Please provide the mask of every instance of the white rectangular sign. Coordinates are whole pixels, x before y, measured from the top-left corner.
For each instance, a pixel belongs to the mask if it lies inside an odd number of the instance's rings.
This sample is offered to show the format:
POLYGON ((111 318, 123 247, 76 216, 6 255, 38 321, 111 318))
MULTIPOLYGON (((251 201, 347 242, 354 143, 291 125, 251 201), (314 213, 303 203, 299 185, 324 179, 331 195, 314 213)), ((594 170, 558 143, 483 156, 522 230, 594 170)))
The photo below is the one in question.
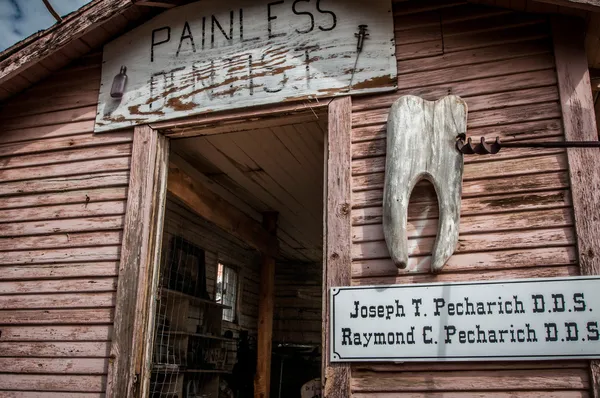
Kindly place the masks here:
POLYGON ((330 290, 331 329, 330 338, 330 357, 333 362, 366 361, 443 361, 530 360, 600 358, 600 277, 570 277, 564 278, 470 282, 334 288, 330 290))
POLYGON ((366 2, 361 0, 236 0, 232 1, 208 0, 174 8, 163 13, 106 45, 104 49, 100 96, 95 131, 102 131, 207 112, 302 99, 393 90, 396 86, 396 65, 391 0, 375 0, 366 2), (122 98, 112 98, 111 91, 112 83, 124 65, 127 78, 122 98), (365 36, 361 35, 359 25, 364 25, 365 36))

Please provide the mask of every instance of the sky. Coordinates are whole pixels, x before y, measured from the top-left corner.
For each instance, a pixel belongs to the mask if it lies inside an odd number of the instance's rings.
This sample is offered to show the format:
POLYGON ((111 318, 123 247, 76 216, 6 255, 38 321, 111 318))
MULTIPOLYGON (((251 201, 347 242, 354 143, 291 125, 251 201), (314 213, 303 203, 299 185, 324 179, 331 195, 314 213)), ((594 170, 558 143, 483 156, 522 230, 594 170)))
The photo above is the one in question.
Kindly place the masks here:
MULTIPOLYGON (((45 6, 42 0, 0 0, 0 51, 2 51, 23 39, 40 30, 44 30, 54 24, 56 21, 48 11, 45 6)), ((49 0, 53 7, 59 15, 63 16, 77 9, 92 0, 49 0)))

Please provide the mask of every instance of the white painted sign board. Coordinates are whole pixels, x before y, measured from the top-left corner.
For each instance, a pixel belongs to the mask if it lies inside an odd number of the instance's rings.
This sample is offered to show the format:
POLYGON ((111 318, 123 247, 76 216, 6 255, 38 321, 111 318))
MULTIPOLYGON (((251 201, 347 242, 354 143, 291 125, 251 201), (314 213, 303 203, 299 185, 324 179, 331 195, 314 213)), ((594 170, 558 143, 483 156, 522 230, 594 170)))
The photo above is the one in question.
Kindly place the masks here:
POLYGON ((161 120, 172 119, 206 112, 262 105, 302 99, 393 90, 396 86, 396 65, 391 0, 261 0, 206 0, 170 9, 106 45, 104 49, 101 86, 95 132, 104 131, 161 120), (127 80, 123 97, 118 100, 110 96, 112 82, 122 66, 126 67, 127 80), (359 25, 366 25, 366 35, 361 52, 357 50, 359 25))
POLYGON ((372 361, 456 361, 569 359, 600 358, 600 277, 570 277, 562 278, 400 285, 332 288, 330 292, 331 329, 330 334, 331 362, 372 361))

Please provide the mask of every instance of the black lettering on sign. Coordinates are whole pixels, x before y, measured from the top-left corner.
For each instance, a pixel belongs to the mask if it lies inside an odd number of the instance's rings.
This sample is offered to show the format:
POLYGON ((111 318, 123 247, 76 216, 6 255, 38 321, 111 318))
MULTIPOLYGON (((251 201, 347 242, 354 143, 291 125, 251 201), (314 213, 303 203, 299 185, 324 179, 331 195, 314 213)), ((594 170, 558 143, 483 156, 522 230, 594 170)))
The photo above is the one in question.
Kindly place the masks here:
POLYGON ((252 54, 248 54, 248 73, 249 89, 250 95, 254 95, 254 88, 253 71, 252 58, 253 60, 252 54))
POLYGON ((336 27, 337 23, 337 17, 335 13, 331 11, 324 10, 320 8, 320 4, 321 0, 317 0, 317 6, 316 6, 318 11, 324 14, 328 14, 332 17, 332 22, 330 26, 328 27, 319 26, 319 29, 323 31, 330 31, 334 29, 336 27))
POLYGON ((415 308, 415 312, 414 316, 420 316, 420 313, 419 308, 422 303, 422 299, 418 298, 420 299, 412 299, 412 304, 413 304, 415 308))
POLYGON ((432 339, 427 337, 427 332, 432 332, 432 327, 430 326, 426 326, 424 327, 423 328, 423 334, 422 332, 423 338, 423 342, 426 344, 433 344, 433 340, 432 339))
MULTIPOLYGON (((272 88, 270 88, 266 86, 263 87, 263 90, 268 93, 276 93, 280 91, 285 87, 287 82, 288 82, 288 78, 285 72, 285 71, 282 73, 282 77, 279 83, 278 82, 278 87, 272 88)), ((272 75, 273 70, 273 66, 269 65, 265 65, 265 62, 266 53, 263 53, 261 59, 261 64, 263 64, 269 73, 269 75, 272 75)))
POLYGON ((554 300, 554 305, 553 312, 564 312, 565 310, 565 304, 564 295, 562 294, 552 294, 553 302, 554 300))
POLYGON ((544 341, 557 341, 558 339, 558 329, 556 323, 544 323, 544 325, 546 329, 546 340, 544 341))
POLYGON ((203 17, 202 20, 202 41, 201 45, 203 50, 205 48, 206 34, 206 17, 203 17))
POLYGON ((308 33, 314 30, 314 18, 312 14, 310 12, 306 11, 298 11, 296 8, 297 4, 301 2, 305 2, 309 3, 311 1, 309 0, 295 0, 292 6, 292 10, 295 15, 305 15, 309 17, 310 21, 310 25, 311 26, 306 29, 302 30, 296 29, 296 32, 302 34, 308 33))
POLYGON ((565 339, 567 341, 577 341, 578 339, 578 330, 577 323, 573 322, 565 322, 565 326, 567 333, 567 335, 565 339))
POLYGON ((352 345, 351 336, 351 329, 349 328, 342 328, 342 345, 352 345))
POLYGON ((161 44, 167 43, 170 39, 170 34, 171 30, 170 27, 166 26, 166 27, 157 28, 152 31, 151 52, 151 62, 155 61, 154 60, 154 47, 161 44), (165 31, 167 32, 166 39, 165 39, 161 41, 156 41, 156 37, 158 32, 162 32, 160 31, 165 31))
POLYGON ((188 40, 190 40, 190 43, 192 47, 193 52, 196 53, 196 49, 193 37, 188 22, 186 21, 184 25, 176 53, 176 58, 179 55, 183 41, 187 39, 188 40))
POLYGON ((268 23, 268 38, 270 39, 276 37, 284 36, 287 33, 282 33, 274 34, 272 31, 272 21, 278 18, 276 17, 278 16, 273 16, 271 12, 271 6, 279 5, 284 3, 284 0, 274 2, 270 3, 267 4, 267 9, 268 9, 267 13, 268 19, 267 17, 268 23))
POLYGON ((440 316, 440 309, 444 308, 445 306, 445 300, 442 298, 436 298, 432 301, 434 301, 435 307, 434 316, 440 316))
POLYGON ((234 19, 234 11, 230 11, 230 16, 229 37, 219 22, 213 14, 211 17, 211 48, 214 48, 215 36, 215 24, 227 41, 231 41, 233 39, 234 19))
POLYGON ((297 51, 302 51, 304 54, 305 71, 305 75, 306 87, 310 88, 311 75, 310 66, 311 63, 319 59, 318 57, 311 58, 311 51, 320 49, 318 46, 311 46, 309 47, 302 47, 294 49, 297 51))
POLYGON ((444 331, 446 336, 444 342, 446 344, 450 344, 453 342, 452 341, 451 337, 456 334, 456 329, 454 326, 450 325, 445 325, 444 327, 444 331))
POLYGON ((259 37, 250 38, 248 39, 244 39, 244 35, 243 22, 244 18, 243 17, 243 9, 239 8, 239 33, 240 41, 244 42, 248 42, 252 41, 259 40, 259 37))
POLYGON ((526 324, 527 330, 527 342, 535 342, 539 341, 537 339, 535 330, 530 327, 530 324, 526 324))
POLYGON ((543 295, 532 295, 533 302, 534 304, 533 313, 540 313, 545 311, 545 303, 543 295))
POLYGON ((593 341, 598 341, 600 338, 600 334, 598 328, 598 323, 596 322, 588 322, 587 325, 588 337, 587 335, 588 340, 593 341))
POLYGON ((576 305, 573 308, 575 312, 580 312, 585 311, 586 307, 586 306, 583 293, 575 293, 573 296, 573 300, 576 305))

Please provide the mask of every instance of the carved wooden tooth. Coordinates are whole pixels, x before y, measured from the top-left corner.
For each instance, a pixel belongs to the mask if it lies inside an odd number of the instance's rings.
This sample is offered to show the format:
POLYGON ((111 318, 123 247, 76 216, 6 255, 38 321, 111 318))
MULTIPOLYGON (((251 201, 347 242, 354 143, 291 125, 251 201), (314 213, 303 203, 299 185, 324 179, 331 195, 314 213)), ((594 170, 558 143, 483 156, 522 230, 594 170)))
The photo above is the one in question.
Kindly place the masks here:
POLYGON ((407 236, 406 232, 407 220, 407 210, 411 193, 416 183, 423 178, 431 181, 437 193, 439 205, 439 220, 437 236, 433 251, 431 265, 433 272, 439 271, 453 253, 458 241, 463 168, 463 156, 455 147, 455 141, 458 134, 466 132, 467 116, 467 104, 458 96, 448 96, 436 101, 428 101, 416 96, 407 95, 399 98, 392 106, 388 117, 387 130, 387 154, 384 193, 383 227, 385 239, 392 259, 399 268, 406 268, 408 261, 407 236))

